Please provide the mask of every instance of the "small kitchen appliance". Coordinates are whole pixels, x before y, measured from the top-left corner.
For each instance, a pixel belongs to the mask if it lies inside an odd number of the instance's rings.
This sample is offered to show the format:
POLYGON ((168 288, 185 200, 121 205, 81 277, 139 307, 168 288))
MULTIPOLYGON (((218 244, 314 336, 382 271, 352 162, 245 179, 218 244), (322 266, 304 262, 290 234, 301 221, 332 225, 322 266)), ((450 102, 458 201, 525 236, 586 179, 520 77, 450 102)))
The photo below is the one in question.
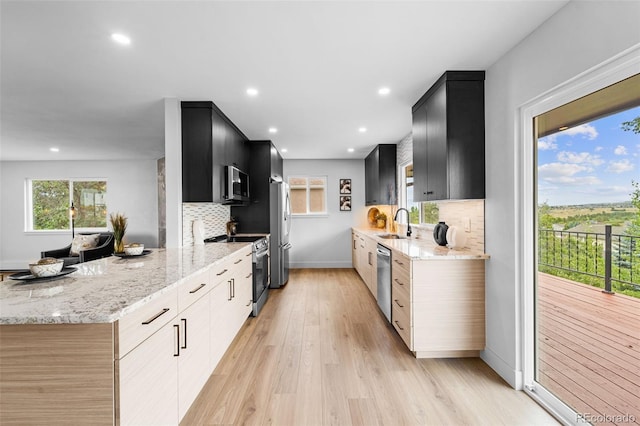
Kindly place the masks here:
POLYGON ((433 234, 434 239, 437 244, 441 246, 446 246, 447 244, 447 240, 446 235, 447 237, 448 226, 445 222, 441 221, 434 227, 433 234))

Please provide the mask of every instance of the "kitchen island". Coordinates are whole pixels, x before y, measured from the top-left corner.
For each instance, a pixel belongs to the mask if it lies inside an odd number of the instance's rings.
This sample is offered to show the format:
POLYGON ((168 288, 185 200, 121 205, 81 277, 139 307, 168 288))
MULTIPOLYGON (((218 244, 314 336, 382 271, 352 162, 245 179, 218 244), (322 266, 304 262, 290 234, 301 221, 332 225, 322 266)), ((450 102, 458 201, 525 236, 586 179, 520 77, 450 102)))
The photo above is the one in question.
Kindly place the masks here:
POLYGON ((0 284, 0 424, 177 424, 184 415, 251 311, 252 293, 251 245, 247 243, 226 243, 175 249, 154 249, 146 256, 120 258, 115 256, 77 265, 77 271, 50 281, 5 281, 0 284))
POLYGON ((390 312, 390 321, 411 352, 419 358, 477 357, 485 345, 485 298, 484 279, 485 261, 490 258, 487 254, 466 249, 453 250, 436 244, 430 238, 384 238, 388 233, 383 230, 366 228, 352 228, 352 260, 355 268, 384 312, 390 312), (378 243, 391 250, 390 269, 378 268, 377 253, 378 243))

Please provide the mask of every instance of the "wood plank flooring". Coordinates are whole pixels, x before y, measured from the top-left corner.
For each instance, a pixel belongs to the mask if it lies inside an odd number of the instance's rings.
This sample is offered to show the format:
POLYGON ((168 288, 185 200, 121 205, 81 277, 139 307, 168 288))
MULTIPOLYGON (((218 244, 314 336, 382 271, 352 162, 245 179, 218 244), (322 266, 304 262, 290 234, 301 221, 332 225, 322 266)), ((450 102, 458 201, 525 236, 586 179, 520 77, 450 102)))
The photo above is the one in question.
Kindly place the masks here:
POLYGON ((640 367, 638 363, 640 356, 640 299, 618 294, 612 295, 603 293, 600 289, 539 272, 538 286, 539 292, 538 300, 539 354, 538 381, 579 413, 623 418, 632 417, 635 421, 623 421, 624 424, 640 424, 640 367))
POLYGON ((183 420, 181 425, 299 425, 539 425, 558 424, 552 417, 523 392, 513 390, 480 359, 415 359, 380 312, 374 299, 353 269, 292 269, 289 282, 283 289, 272 290, 260 315, 247 321, 183 420))

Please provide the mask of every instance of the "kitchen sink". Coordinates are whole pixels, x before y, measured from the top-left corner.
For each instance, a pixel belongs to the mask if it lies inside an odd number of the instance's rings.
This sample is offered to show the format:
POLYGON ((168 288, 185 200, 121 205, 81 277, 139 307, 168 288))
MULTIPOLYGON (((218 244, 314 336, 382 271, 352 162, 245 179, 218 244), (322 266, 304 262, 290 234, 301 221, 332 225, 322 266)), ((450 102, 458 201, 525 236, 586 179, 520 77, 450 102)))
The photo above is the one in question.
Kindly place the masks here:
POLYGON ((407 238, 396 234, 380 234, 376 236, 384 239, 405 239, 407 238))

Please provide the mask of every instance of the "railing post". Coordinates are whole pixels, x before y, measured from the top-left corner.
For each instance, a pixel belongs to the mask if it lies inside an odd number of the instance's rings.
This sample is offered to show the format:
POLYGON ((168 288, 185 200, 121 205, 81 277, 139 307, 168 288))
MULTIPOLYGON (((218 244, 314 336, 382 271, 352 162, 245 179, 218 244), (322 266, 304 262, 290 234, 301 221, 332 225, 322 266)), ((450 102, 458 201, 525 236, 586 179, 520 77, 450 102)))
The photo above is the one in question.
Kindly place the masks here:
POLYGON ((612 260, 612 239, 611 235, 612 231, 612 225, 605 225, 605 242, 604 255, 605 265, 604 288, 603 293, 613 294, 611 287, 612 260))

